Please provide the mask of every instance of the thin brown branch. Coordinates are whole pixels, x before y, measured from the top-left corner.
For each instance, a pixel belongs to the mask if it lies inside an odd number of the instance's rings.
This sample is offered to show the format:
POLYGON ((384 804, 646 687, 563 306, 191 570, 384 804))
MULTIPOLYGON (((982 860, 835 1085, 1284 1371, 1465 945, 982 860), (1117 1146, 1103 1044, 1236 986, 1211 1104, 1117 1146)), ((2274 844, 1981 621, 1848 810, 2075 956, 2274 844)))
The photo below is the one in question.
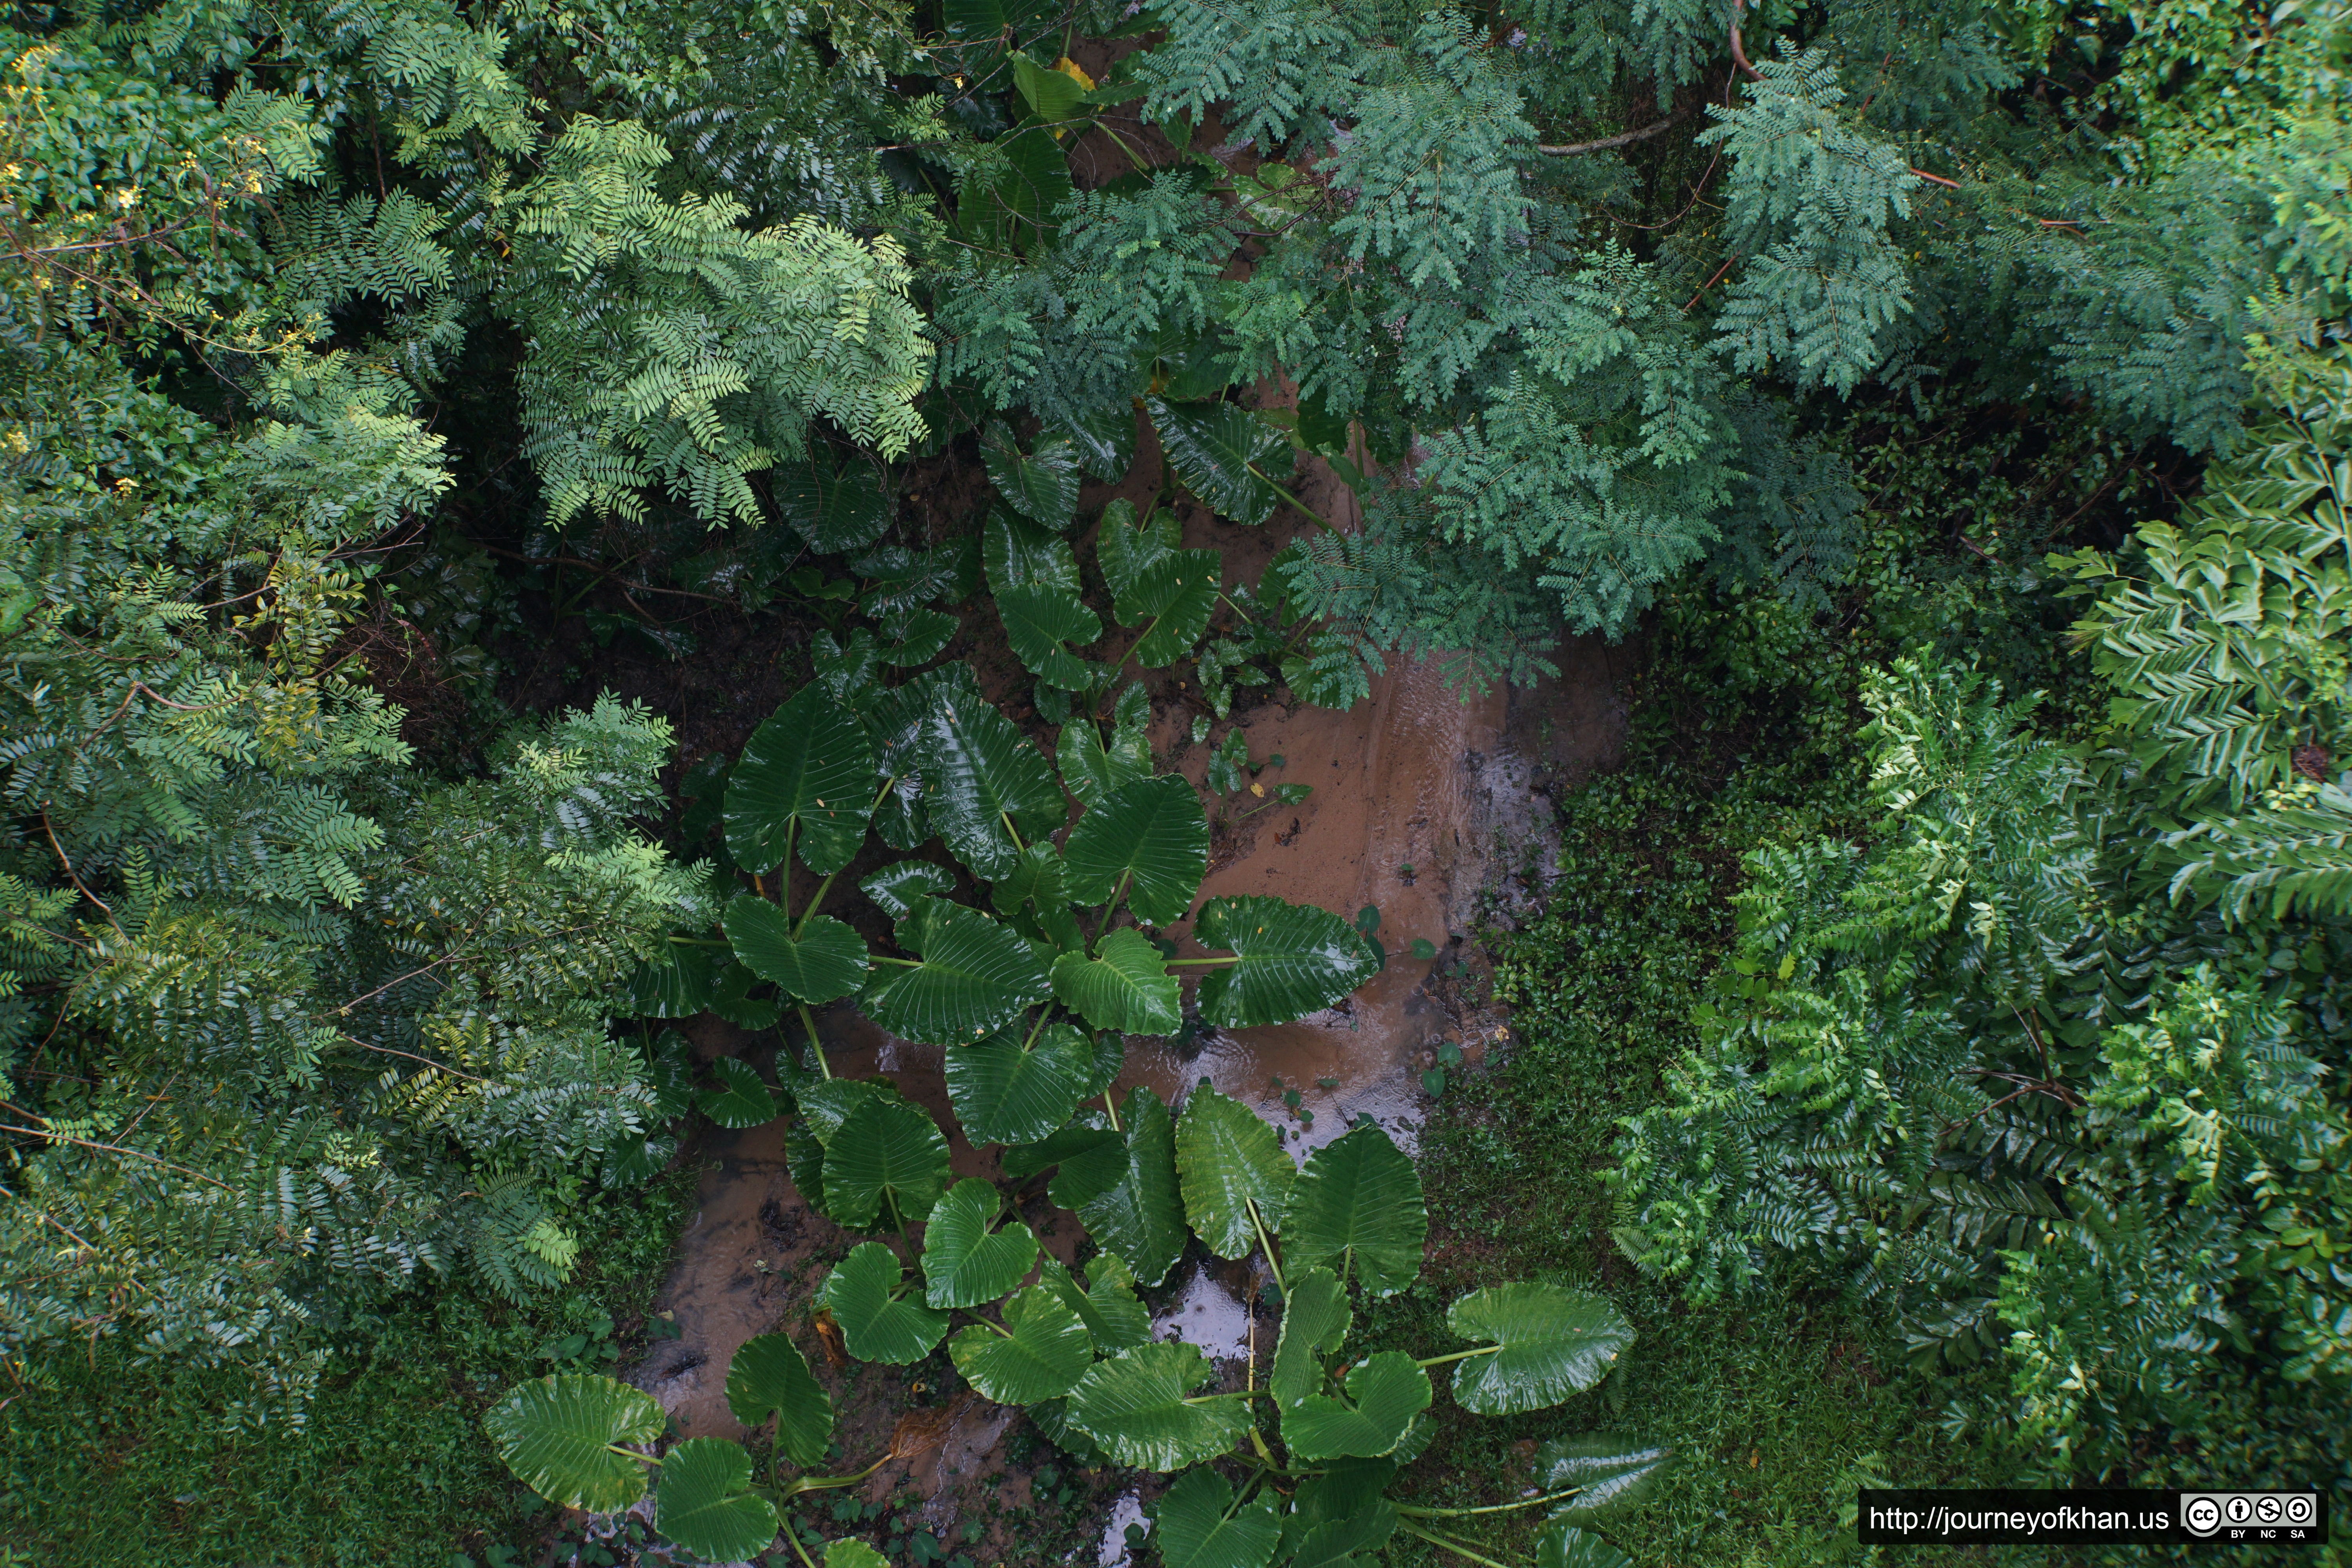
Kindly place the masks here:
POLYGON ((1651 124, 1601 139, 1572 144, 1538 144, 1535 151, 1550 156, 1568 157, 1616 148, 1643 141, 1661 133, 1687 118, 1691 107, 1686 106, 1651 124))

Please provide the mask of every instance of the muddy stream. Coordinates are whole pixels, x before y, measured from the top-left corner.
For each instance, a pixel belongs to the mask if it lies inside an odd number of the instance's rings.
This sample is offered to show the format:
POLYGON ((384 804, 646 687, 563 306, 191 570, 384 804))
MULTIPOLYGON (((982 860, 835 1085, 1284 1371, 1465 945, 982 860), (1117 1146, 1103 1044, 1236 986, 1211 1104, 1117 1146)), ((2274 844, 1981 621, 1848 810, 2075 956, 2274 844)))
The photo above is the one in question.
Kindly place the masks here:
MULTIPOLYGON (((1260 810, 1217 831, 1201 897, 1264 893, 1352 915, 1370 904, 1389 961, 1384 973, 1337 1007, 1292 1025, 1206 1033, 1181 1048, 1169 1039, 1132 1039, 1115 1094, 1144 1084, 1174 1107, 1202 1079, 1286 1127, 1297 1159, 1369 1115, 1410 1152, 1433 1106, 1421 1075, 1449 1039, 1474 1067, 1507 1036, 1507 1020, 1473 1002, 1462 977, 1482 963, 1472 932, 1481 918, 1507 920, 1532 908, 1550 867, 1554 815, 1549 793, 1613 763, 1623 731, 1609 648, 1583 639, 1560 650, 1561 679, 1464 699, 1432 665, 1394 665, 1349 712, 1269 702, 1236 716, 1255 761, 1281 756, 1257 781, 1312 784, 1305 803, 1260 810), (1434 960, 1412 957, 1416 939, 1436 949, 1434 960)), ((910 1405, 925 1426, 926 1452, 877 1472, 865 1496, 923 1497, 922 1517, 944 1532, 986 1490, 1000 1520, 1027 1511, 1031 1481, 1002 1451, 1019 1415, 963 1394, 925 1408, 919 1369, 824 1366, 808 1303, 849 1238, 803 1204, 788 1175, 780 1122, 740 1132, 711 1131, 695 1152, 703 1168, 698 1201, 656 1309, 677 1326, 633 1373, 688 1436, 740 1436, 723 1397, 724 1371, 737 1347, 758 1332, 790 1331, 835 1394, 841 1444, 851 1457, 878 1451, 910 1405)), ((1224 1264, 1194 1247, 1152 1299, 1160 1336, 1194 1342, 1238 1384, 1246 1363, 1272 1353, 1273 1314, 1250 1306, 1258 1285, 1247 1264, 1224 1264)), ((886 1036, 845 1003, 819 1016, 835 1075, 887 1075, 949 1130, 956 1176, 996 1176, 995 1160, 956 1135, 937 1048, 886 1036)), ((1288 531, 1246 531, 1195 515, 1184 542, 1226 549, 1228 580, 1250 581, 1288 531)), ((1187 744, 1187 713, 1174 706, 1151 732, 1156 754, 1200 784, 1212 748, 1187 744)), ((1083 1236, 1074 1216, 1052 1211, 1040 1193, 1022 1212, 1051 1252, 1068 1262, 1083 1236)), ((703 1053, 758 1056, 776 1043, 704 1018, 689 1030, 703 1053)), ((1142 1518, 1133 1493, 1107 1502, 1098 1561, 1125 1561, 1124 1526, 1142 1518)), ((981 1563, 1035 1561, 1000 1522, 975 1549, 981 1563)), ((1235 812, 1258 803, 1244 790, 1230 803, 1235 812)))

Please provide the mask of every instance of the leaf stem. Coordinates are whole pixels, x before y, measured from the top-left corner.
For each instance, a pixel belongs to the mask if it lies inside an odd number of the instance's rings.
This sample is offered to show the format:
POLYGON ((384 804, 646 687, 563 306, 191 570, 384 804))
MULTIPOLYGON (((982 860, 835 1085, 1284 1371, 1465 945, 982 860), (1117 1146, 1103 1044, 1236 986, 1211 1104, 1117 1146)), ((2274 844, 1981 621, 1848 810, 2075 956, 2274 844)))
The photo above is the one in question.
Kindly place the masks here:
POLYGON ((793 843, 798 819, 797 815, 787 818, 783 858, 777 869, 778 883, 777 902, 789 921, 791 914, 789 883, 793 843))
POLYGON ((1027 1054, 1036 1040, 1052 1011, 1049 1005, 1041 1008, 1036 1021, 1022 1046, 1023 1054, 1027 1054))
POLYGON ((1314 512, 1286 489, 1271 479, 1254 464, 1244 464, 1247 470, 1267 486, 1282 500, 1314 522, 1317 526, 1334 537, 1340 537, 1340 531, 1318 514, 1314 512))
POLYGON ((1239 955, 1230 955, 1223 957, 1209 957, 1192 959, 1172 959, 1166 961, 1169 966, 1188 966, 1230 964, 1241 963, 1239 955))
POLYGON ((1501 1346, 1497 1344, 1470 1349, 1418 1361, 1415 1364, 1423 1369, 1498 1352, 1501 1346))
POLYGON ((887 963, 908 968, 921 967, 921 961, 898 958, 885 955, 869 953, 869 963, 887 963))
POLYGON ((1015 1337, 1013 1332, 1000 1324, 967 1309, 957 1309, 976 1322, 996 1332, 1004 1338, 1011 1339, 1015 1337))
POLYGON ((832 1077, 823 1044, 821 1040, 812 1013, 805 1003, 797 1005, 798 1013, 809 1035, 809 1047, 824 1078, 829 1080, 832 1077))
POLYGON ((1107 1085, 1103 1092, 1103 1099, 1111 1125, 1111 1130, 1115 1132, 1121 1131, 1116 1106, 1113 1100, 1110 1089, 1107 1085))
POLYGON ((1487 1568, 1508 1568, 1508 1565, 1480 1554, 1444 1536, 1420 1529, 1401 1519, 1397 1528, 1487 1568))
POLYGON ((1394 1505, 1400 1515, 1426 1518, 1465 1516, 1513 1511, 1575 1496, 1584 1489, 1580 1486, 1511 1503, 1472 1508, 1446 1509, 1420 1508, 1401 1504, 1394 1505))
POLYGON ((1272 1239, 1264 1226, 1254 1198, 1244 1198, 1245 1205, 1261 1246, 1265 1253, 1277 1289, 1286 1298, 1288 1293, 1283 1272, 1272 1239))
POLYGON ((731 943, 722 939, 699 939, 672 934, 667 940, 671 942, 682 945, 691 945, 728 949, 731 949, 731 943))
POLYGON ((1017 851, 1025 851, 1025 847, 1007 812, 1000 810, 1000 819, 1017 851))

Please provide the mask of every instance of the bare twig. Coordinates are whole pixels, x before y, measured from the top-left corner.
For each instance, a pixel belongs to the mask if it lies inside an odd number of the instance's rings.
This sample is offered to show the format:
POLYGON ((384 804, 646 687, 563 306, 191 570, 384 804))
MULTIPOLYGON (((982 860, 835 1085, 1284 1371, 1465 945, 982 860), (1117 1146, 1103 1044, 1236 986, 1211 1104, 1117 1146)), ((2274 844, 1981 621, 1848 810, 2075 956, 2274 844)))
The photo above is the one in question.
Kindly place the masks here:
POLYGON ((1548 155, 1564 157, 1608 150, 1643 141, 1661 133, 1687 118, 1690 107, 1686 106, 1648 125, 1604 138, 1574 144, 1538 144, 1535 151, 1548 155))

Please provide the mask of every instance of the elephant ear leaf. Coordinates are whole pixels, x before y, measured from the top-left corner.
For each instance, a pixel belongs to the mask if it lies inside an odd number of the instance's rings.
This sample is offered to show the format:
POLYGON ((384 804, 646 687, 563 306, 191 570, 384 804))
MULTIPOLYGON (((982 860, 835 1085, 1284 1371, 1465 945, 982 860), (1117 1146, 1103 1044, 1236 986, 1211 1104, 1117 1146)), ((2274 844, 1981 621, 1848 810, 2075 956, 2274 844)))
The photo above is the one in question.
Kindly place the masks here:
POLYGON ((824 1173, 825 1210, 837 1223, 855 1228, 868 1226, 886 1217, 898 1224, 926 1219, 946 1188, 950 1172, 949 1146, 927 1111, 904 1101, 873 1097, 854 1107, 827 1142, 824 1173))
POLYGON ((1214 1254, 1232 1260, 1247 1257, 1256 1245, 1256 1231, 1248 1210, 1253 1203, 1265 1227, 1276 1231, 1297 1172, 1277 1143, 1274 1128, 1239 1101, 1204 1086, 1189 1094, 1176 1133, 1178 1168, 1185 1210, 1193 1229, 1214 1254))
POLYGON ((503 1463, 532 1490, 561 1507, 614 1513, 628 1507, 645 1494, 648 1467, 645 1459, 618 1448, 621 1444, 649 1445, 662 1436, 667 1419, 659 1405, 646 1393, 610 1378, 593 1375, 561 1374, 520 1384, 484 1415, 484 1426, 503 1463))
POLYGON ((1156 926, 1181 920, 1189 908, 1207 866, 1208 826, 1197 793, 1181 775, 1164 775, 1127 784, 1087 810, 1072 828, 1063 849, 1071 898, 1081 905, 1108 903, 1124 886, 1128 903, 1139 919, 1156 926))
POLYGON ((1134 1292, 1132 1277, 1117 1254, 1100 1253, 1088 1266, 1088 1284, 1083 1286, 1066 1269, 1052 1267, 1042 1271, 1040 1286, 1079 1316, 1096 1349, 1108 1355, 1147 1343, 1151 1338, 1150 1314, 1134 1292))
POLYGON ((1464 1338, 1492 1342, 1493 1350, 1464 1359, 1454 1373, 1454 1401, 1475 1413, 1488 1415, 1517 1414, 1548 1407, 1596 1384, 1635 1335, 1632 1325, 1605 1300, 1591 1293, 1535 1282, 1516 1282, 1475 1291, 1456 1301, 1447 1315, 1450 1328, 1464 1338))
POLYGON ((1150 622, 1128 656, 1141 667, 1155 668, 1171 665, 1190 653, 1207 627, 1220 595, 1223 555, 1214 550, 1183 550, 1169 552, 1140 570, 1115 601, 1112 613, 1123 626, 1150 622))
POLYGON ((1039 1246, 1028 1226, 1016 1221, 992 1232, 990 1228, 1002 1211, 1002 1198, 992 1184, 976 1177, 959 1182, 934 1207, 926 1228, 922 1261, 928 1305, 940 1310, 967 1309, 1003 1298, 1017 1287, 1036 1263, 1039 1246))
POLYGON ((1564 1522, 1549 1526, 1537 1540, 1534 1557, 1535 1568, 1634 1568, 1633 1560, 1602 1539, 1564 1522))
POLYGON ((1002 879, 1020 855, 1020 845, 1007 830, 1008 819, 1027 841, 1042 838, 1062 825, 1068 810, 1066 800, 1045 758, 1000 711, 978 698, 943 690, 942 700, 925 711, 914 761, 925 781, 923 799, 930 822, 956 858, 984 880, 1002 879))
POLYGON ((993 595, 1028 586, 1050 586, 1076 596, 1081 592, 1081 579, 1073 548, 1065 541, 999 509, 992 511, 983 524, 982 556, 989 585, 993 595))
POLYGON ((950 1100, 967 1139, 978 1145, 994 1142, 1019 1144, 1042 1140, 1066 1123, 1086 1094, 1093 1047, 1079 1032, 1066 1025, 1054 1025, 1025 1050, 1009 1030, 980 1044, 950 1047, 945 1053, 944 1071, 950 1100))
POLYGON ((1258 525, 1269 518, 1279 500, 1269 475, 1291 467, 1286 435, 1236 405, 1222 402, 1183 404, 1153 396, 1146 405, 1171 466, 1187 489, 1217 513, 1241 524, 1258 525))
POLYGON ((673 1445, 664 1456, 661 1482, 656 1497, 656 1527, 666 1536, 698 1558, 713 1562, 741 1561, 772 1543, 782 1523, 772 1501, 751 1491, 751 1458, 739 1443, 716 1437, 695 1437, 673 1445))
POLYGON ((732 1131, 759 1126, 773 1120, 779 1111, 775 1094, 750 1065, 733 1058, 720 1058, 711 1065, 721 1087, 698 1096, 699 1107, 711 1121, 732 1131))
POLYGON ((1172 510, 1155 510, 1139 524, 1132 503, 1121 498, 1106 505, 1097 536, 1097 559, 1114 596, 1124 596, 1143 573, 1181 548, 1181 524, 1172 510))
POLYGON ((1093 1363, 1095 1351, 1079 1315, 1042 1284, 1018 1292, 1007 1300, 1002 1312, 1006 1334, 986 1326, 967 1327, 950 1341, 950 1355, 959 1373, 984 1397, 1001 1405, 1029 1405, 1066 1394, 1093 1363))
POLYGON ((1281 1408, 1283 1440, 1295 1458, 1311 1463, 1345 1457, 1378 1458, 1393 1452, 1433 1398, 1428 1373, 1402 1351, 1377 1352, 1349 1371, 1345 1400, 1318 1391, 1281 1408))
POLYGON ((848 1353, 856 1359, 904 1365, 921 1360, 940 1342, 950 1322, 948 1315, 905 1298, 913 1288, 903 1280, 901 1266, 887 1246, 871 1240, 854 1248, 828 1276, 819 1300, 841 1328, 848 1353))
POLYGON ((1223 1027, 1237 1027, 1291 1022, 1334 1005, 1379 972, 1380 961, 1360 932, 1331 911, 1265 897, 1212 899, 1202 907, 1192 932, 1203 947, 1226 949, 1237 955, 1234 963, 1208 971, 1201 984, 1198 999, 1202 1018, 1223 1027))
POLYGON ((835 471, 821 459, 784 468, 777 478, 776 499, 785 520, 817 554, 833 554, 861 548, 875 542, 887 527, 893 511, 872 469, 858 462, 835 471))
POLYGON ((1247 1503, 1236 1509, 1232 1487, 1206 1467, 1188 1470, 1175 1481, 1161 1500, 1151 1537, 1165 1568, 1264 1568, 1273 1555, 1280 1535, 1276 1500, 1271 1489, 1263 1489, 1247 1503))
POLYGON ((1082 469, 1093 477, 1113 484, 1124 477, 1133 464, 1137 438, 1135 416, 1131 405, 1124 402, 1090 405, 1086 412, 1063 421, 1060 428, 1075 446, 1082 469))
POLYGON ((1329 1268, 1318 1267, 1293 1272, 1276 1353, 1269 1373, 1268 1390, 1278 1410, 1286 1411, 1322 1389, 1323 1380, 1322 1357, 1337 1352, 1353 1320, 1344 1288, 1329 1268))
POLYGON ((824 1558, 824 1568, 891 1568, 887 1558, 865 1542, 845 1538, 828 1542, 824 1558))
POLYGON ((1056 758, 1064 784, 1083 806, 1091 809, 1118 787, 1151 776, 1152 762, 1149 742, 1141 727, 1118 724, 1107 746, 1090 718, 1078 716, 1062 727, 1056 758))
POLYGON ((772 1413, 777 1418, 776 1445, 792 1463, 806 1470, 823 1464, 834 1428, 835 1414, 830 1397, 814 1380, 800 1350, 783 1333, 766 1333, 747 1340, 730 1363, 724 1394, 730 1411, 747 1428, 759 1426, 772 1413))
POLYGON ((859 888, 895 921, 905 917, 920 899, 927 896, 948 896, 955 890, 955 878, 944 868, 924 861, 899 861, 870 874, 859 882, 859 888))
POLYGON ((1418 1171, 1379 1127, 1365 1124, 1311 1154, 1294 1184, 1285 1219, 1284 1249, 1293 1267, 1337 1264, 1343 1275, 1351 1268, 1370 1295, 1386 1296, 1402 1289, 1418 1274, 1427 1231, 1427 1216, 1418 1171))
POLYGON ((830 916, 814 915, 802 921, 797 935, 792 920, 776 904, 751 893, 740 893, 728 903, 722 923, 738 959, 751 973, 773 983, 787 995, 803 1004, 822 1005, 856 992, 864 983, 868 970, 866 944, 850 926, 830 916))
POLYGON ((1102 938, 1092 959, 1082 952, 1064 952, 1055 961, 1050 975, 1056 997, 1096 1028, 1134 1035, 1170 1035, 1181 1028, 1181 989, 1159 950, 1133 928, 1119 928, 1102 938))
POLYGON ((1576 1496, 1552 1510, 1551 1518, 1579 1524, 1613 1511, 1637 1506, 1654 1495, 1673 1457, 1673 1448, 1614 1436, 1597 1434, 1554 1439, 1537 1452, 1536 1475, 1546 1492, 1576 1489, 1576 1496))
POLYGON ((820 686, 812 684, 786 702, 754 732, 730 775, 723 811, 729 853, 746 869, 765 873, 782 863, 789 841, 797 847, 802 863, 823 876, 840 870, 855 857, 864 839, 876 779, 873 752, 858 717, 820 686))
POLYGON ((1174 1161, 1173 1125, 1166 1107, 1147 1086, 1131 1089, 1123 1107, 1124 1143, 1101 1152, 1109 1180, 1072 1205, 1089 1234, 1105 1251, 1130 1260, 1137 1279, 1150 1287, 1163 1280, 1183 1249, 1185 1231, 1174 1161))
POLYGON ((1094 1364, 1073 1389, 1068 1408, 1069 1421, 1120 1465, 1170 1471, 1213 1458, 1227 1451, 1247 1430, 1246 1406, 1239 1396, 1220 1396, 1196 1401, 1190 1396, 1209 1375, 1211 1366, 1197 1347, 1181 1341, 1148 1343, 1094 1364))
POLYGON ((948 1045, 980 1041, 1052 994, 1048 973, 1034 949, 1014 931, 975 910, 928 897, 900 923, 901 940, 919 939, 922 956, 919 963, 887 965, 878 972, 861 999, 861 1007, 875 1023, 903 1039, 927 1044, 948 1045))
POLYGON ((1091 645, 1102 636, 1100 619, 1074 595, 1048 584, 1032 584, 1001 591, 993 596, 1010 647, 1029 670, 1047 685, 1066 690, 1081 690, 1094 684, 1100 669, 1072 650, 1091 645))
POLYGON ((1031 454, 1021 454, 1009 428, 1000 421, 990 424, 981 442, 982 460, 991 481, 1010 505, 1034 521, 1058 532, 1066 531, 1074 520, 1082 479, 1079 447, 1066 436, 1042 439, 1031 454))

